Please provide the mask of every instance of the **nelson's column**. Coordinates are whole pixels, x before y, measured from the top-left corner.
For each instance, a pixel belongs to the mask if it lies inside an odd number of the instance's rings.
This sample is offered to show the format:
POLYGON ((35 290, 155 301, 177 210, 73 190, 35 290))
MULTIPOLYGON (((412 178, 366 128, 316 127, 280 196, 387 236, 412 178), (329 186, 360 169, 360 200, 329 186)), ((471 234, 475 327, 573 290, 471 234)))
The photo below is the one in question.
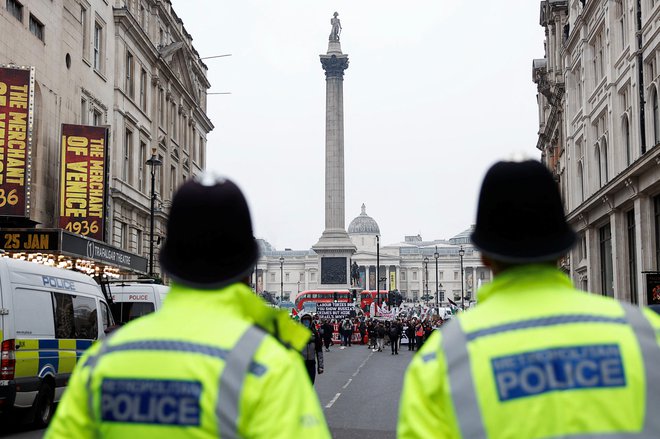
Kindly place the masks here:
POLYGON ((327 54, 319 56, 326 76, 326 123, 325 146, 326 156, 325 179, 325 229, 319 241, 312 248, 319 255, 320 289, 350 289, 349 271, 350 258, 356 250, 345 229, 344 168, 344 134, 343 111, 343 75, 348 66, 348 56, 342 53, 339 37, 341 32, 341 25, 336 11, 331 21, 332 29, 330 34, 327 54))

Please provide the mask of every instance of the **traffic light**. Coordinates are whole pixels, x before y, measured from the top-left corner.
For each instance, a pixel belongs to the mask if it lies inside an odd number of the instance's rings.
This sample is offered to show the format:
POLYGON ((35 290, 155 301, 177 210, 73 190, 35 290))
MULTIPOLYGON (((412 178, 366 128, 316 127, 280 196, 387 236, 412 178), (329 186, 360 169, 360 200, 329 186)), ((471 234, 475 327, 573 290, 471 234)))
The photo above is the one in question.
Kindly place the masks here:
POLYGON ((352 291, 352 300, 355 301, 357 300, 357 292, 354 288, 352 291))
POLYGON ((339 293, 335 292, 333 294, 333 300, 335 303, 338 302, 338 294, 339 293))

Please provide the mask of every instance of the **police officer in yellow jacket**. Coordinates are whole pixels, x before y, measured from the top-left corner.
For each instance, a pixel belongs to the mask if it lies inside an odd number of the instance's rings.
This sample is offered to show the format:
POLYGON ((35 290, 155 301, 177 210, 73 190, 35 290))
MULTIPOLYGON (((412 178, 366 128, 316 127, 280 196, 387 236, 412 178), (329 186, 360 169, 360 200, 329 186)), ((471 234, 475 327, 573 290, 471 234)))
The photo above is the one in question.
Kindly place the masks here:
POLYGON ((161 311, 133 321, 87 352, 74 372, 47 434, 46 438, 223 438, 330 438, 320 403, 307 376, 300 352, 311 335, 307 329, 289 319, 287 314, 267 307, 245 284, 258 258, 258 247, 253 235, 248 205, 235 183, 205 174, 182 185, 174 197, 169 218, 167 239, 160 254, 161 266, 173 281, 161 311))
POLYGON ((660 438, 660 347, 658 341, 660 319, 650 311, 600 296, 588 294, 574 289, 569 278, 557 268, 557 262, 573 245, 576 236, 566 223, 559 193, 551 174, 539 161, 497 162, 487 173, 481 189, 476 226, 471 239, 496 277, 479 291, 479 303, 476 308, 459 316, 430 338, 413 360, 406 374, 400 408, 399 438, 529 439, 538 438, 660 438))

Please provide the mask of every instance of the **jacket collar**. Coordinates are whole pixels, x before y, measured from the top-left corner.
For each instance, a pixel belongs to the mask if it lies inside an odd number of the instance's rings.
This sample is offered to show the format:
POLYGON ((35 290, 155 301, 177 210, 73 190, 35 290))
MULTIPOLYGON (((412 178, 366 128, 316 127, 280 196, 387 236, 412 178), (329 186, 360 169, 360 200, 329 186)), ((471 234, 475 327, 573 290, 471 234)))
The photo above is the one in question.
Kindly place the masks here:
POLYGON ((248 286, 242 283, 235 283, 217 290, 203 290, 190 288, 173 282, 164 303, 164 308, 179 308, 193 306, 197 307, 201 306, 216 308, 219 315, 229 313, 248 321, 257 326, 276 338, 284 345, 299 351, 305 346, 311 335, 309 330, 291 319, 286 311, 268 307, 263 300, 256 295, 248 286))
POLYGON ((532 291, 536 289, 546 289, 549 287, 572 288, 572 283, 569 277, 557 268, 543 264, 528 264, 507 269, 494 277, 493 281, 480 288, 478 292, 479 303, 489 300, 494 295, 512 291, 532 291))

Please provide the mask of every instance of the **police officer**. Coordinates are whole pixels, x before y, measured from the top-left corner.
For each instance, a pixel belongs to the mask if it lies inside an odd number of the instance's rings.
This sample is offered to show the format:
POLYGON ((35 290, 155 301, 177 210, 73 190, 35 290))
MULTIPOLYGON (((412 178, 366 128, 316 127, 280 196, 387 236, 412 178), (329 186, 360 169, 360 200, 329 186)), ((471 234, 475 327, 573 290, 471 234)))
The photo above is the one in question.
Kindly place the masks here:
POLYGON ((181 438, 185 437, 210 438, 330 438, 329 432, 318 399, 308 378, 300 353, 310 336, 309 330, 290 320, 287 314, 267 307, 246 285, 258 257, 258 246, 254 238, 247 203, 239 188, 230 181, 204 174, 183 184, 174 197, 167 226, 167 239, 160 253, 161 267, 173 281, 162 310, 132 322, 89 350, 77 366, 47 434, 46 438, 181 438))
POLYGON ((574 245, 575 235, 566 223, 559 193, 551 174, 539 161, 495 163, 485 176, 479 200, 476 226, 471 239, 481 252, 483 261, 493 272, 494 280, 479 290, 479 306, 461 315, 434 333, 411 363, 405 377, 398 429, 399 438, 424 438, 433 437, 473 439, 530 438, 660 438, 660 366, 660 346, 655 335, 660 328, 660 319, 651 312, 601 296, 588 294, 574 289, 569 278, 557 268, 557 261, 574 245))

